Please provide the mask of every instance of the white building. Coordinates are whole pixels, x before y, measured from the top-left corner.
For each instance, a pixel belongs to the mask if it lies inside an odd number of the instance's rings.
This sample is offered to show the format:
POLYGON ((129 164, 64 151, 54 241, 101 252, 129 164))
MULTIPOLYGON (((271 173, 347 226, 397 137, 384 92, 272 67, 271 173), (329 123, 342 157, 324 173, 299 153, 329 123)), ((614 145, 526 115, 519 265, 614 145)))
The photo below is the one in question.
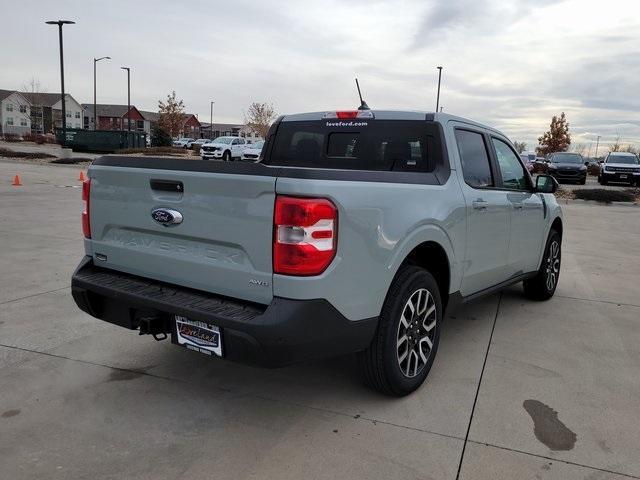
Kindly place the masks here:
MULTIPOLYGON (((23 96, 28 99, 35 113, 34 118, 38 115, 38 125, 34 125, 33 129, 34 133, 54 133, 54 128, 62 128, 62 103, 60 93, 38 93, 22 92, 23 96)), ((67 128, 79 129, 83 128, 83 106, 78 102, 69 94, 65 94, 66 124, 67 128)))
POLYGON ((0 133, 23 135, 31 132, 31 121, 30 102, 23 95, 18 92, 9 90, 0 90, 0 133))

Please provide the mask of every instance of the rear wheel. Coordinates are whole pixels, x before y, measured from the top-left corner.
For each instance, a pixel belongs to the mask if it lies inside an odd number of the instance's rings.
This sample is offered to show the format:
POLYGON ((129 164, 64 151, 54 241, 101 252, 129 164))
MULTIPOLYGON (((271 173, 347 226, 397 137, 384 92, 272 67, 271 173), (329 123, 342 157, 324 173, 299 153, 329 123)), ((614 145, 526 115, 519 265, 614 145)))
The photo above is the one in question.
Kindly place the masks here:
POLYGON ((527 297, 536 300, 547 300, 553 296, 557 287, 560 272, 561 260, 561 237, 555 230, 551 230, 547 242, 543 259, 540 267, 536 275, 532 278, 523 282, 524 292, 527 297))
POLYGON ((431 368, 438 348, 442 318, 442 304, 437 282, 429 272, 416 266, 406 266, 399 272, 390 289, 382 309, 376 333, 369 347, 363 352, 359 353, 359 363, 365 383, 377 390, 388 395, 403 396, 415 391, 425 380, 431 368))

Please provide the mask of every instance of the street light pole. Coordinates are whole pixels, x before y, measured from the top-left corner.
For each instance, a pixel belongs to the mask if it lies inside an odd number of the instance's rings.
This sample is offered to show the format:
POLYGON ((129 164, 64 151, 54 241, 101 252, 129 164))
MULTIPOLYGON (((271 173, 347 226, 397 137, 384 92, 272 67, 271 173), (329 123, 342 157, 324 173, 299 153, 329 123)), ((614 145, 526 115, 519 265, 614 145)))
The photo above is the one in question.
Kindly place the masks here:
POLYGON ((439 70, 438 77, 437 97, 436 110, 437 113, 439 110, 439 101, 440 95, 441 79, 442 71, 443 67, 442 66, 438 66, 437 69, 439 70))
POLYGON ((600 135, 598 135, 597 138, 597 140, 595 153, 595 157, 597 160, 598 156, 598 150, 600 135))
POLYGON ((128 99, 127 104, 128 108, 127 113, 127 130, 130 131, 130 78, 130 67, 122 67, 120 68, 127 71, 127 81, 128 93, 127 97, 128 99))
POLYGON ((210 135, 212 141, 213 139, 213 111, 215 102, 211 100, 210 105, 210 135))
POLYGON ((93 109, 94 131, 97 130, 97 110, 96 89, 96 66, 97 62, 106 59, 111 59, 111 57, 107 56, 106 56, 98 58, 94 58, 94 102, 93 109))
POLYGON ((44 23, 51 25, 58 25, 59 33, 59 48, 60 60, 61 82, 61 93, 62 115, 62 130, 63 128, 62 146, 66 145, 66 107, 64 81, 64 71, 63 48, 63 36, 62 29, 63 25, 68 24, 75 24, 75 21, 63 20, 56 21, 47 21, 44 23))

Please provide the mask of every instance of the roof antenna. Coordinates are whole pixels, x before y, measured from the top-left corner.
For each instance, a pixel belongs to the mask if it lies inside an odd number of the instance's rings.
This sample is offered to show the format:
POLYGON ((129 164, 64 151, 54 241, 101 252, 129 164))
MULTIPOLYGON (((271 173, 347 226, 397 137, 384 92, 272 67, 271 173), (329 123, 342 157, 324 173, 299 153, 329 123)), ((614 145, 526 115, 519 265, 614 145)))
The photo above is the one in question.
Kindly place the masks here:
POLYGON ((363 100, 361 92, 359 85, 358 79, 356 78, 355 77, 355 81, 357 88, 361 104, 358 108, 358 110, 370 110, 370 109, 366 102, 363 100))

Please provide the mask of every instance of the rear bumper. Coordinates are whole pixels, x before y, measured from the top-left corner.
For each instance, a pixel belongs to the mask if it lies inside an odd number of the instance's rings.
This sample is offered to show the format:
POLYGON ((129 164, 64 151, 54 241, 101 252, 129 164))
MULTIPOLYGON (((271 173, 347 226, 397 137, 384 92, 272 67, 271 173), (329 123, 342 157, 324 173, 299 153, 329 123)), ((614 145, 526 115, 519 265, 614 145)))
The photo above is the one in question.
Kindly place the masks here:
POLYGON ((267 306, 219 296, 210 293, 164 283, 94 266, 92 257, 85 257, 72 276, 72 295, 79 308, 98 319, 130 329, 138 329, 140 315, 156 318, 156 332, 171 334, 172 342, 176 342, 174 315, 178 315, 220 326, 224 359, 272 367, 359 351, 368 347, 377 326, 377 318, 349 321, 324 299, 294 300, 276 297, 267 306))

